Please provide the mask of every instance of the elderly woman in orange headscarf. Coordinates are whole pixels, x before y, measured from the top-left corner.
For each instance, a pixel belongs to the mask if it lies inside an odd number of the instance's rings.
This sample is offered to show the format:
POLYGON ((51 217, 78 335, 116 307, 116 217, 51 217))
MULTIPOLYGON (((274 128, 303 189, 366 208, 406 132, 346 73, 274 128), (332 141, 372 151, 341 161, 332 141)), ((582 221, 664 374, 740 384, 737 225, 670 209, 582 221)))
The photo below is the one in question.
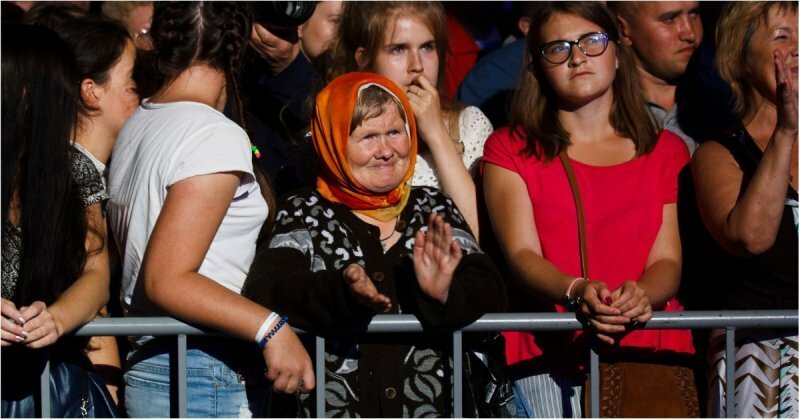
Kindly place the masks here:
MULTIPOLYGON (((504 310, 505 292, 502 279, 490 259, 479 249, 467 223, 450 198, 438 189, 409 186, 418 149, 414 115, 403 91, 386 78, 371 73, 348 73, 333 80, 317 97, 311 135, 321 169, 316 186, 287 197, 279 208, 270 243, 260 246, 242 293, 288 316, 294 326, 323 335, 328 331, 365 327, 376 313, 414 314, 425 327, 450 327, 468 324, 488 312, 504 310)), ((356 338, 349 336, 330 337, 326 342, 325 414, 330 417, 423 417, 448 415, 451 388, 447 364, 450 335, 425 334, 381 336, 372 335, 356 338)), ((310 411, 310 398, 302 404, 310 411)))

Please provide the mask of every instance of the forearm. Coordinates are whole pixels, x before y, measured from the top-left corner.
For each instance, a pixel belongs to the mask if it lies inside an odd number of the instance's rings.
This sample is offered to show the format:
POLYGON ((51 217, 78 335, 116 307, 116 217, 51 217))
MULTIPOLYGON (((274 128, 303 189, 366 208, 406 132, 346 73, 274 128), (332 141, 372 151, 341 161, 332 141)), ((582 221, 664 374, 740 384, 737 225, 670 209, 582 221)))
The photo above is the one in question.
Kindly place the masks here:
POLYGON ((105 219, 102 214, 100 204, 96 203, 85 209, 89 225, 98 227, 98 232, 88 232, 86 238, 87 258, 81 275, 72 285, 68 287, 48 309, 53 316, 56 327, 56 331, 59 337, 94 319, 108 301, 110 292, 110 272, 105 219))
POLYGON ((84 271, 81 277, 66 290, 48 309, 55 321, 59 337, 94 319, 98 312, 107 302, 109 298, 109 274, 107 264, 104 269, 99 267, 96 269, 84 271))
POLYGON ((669 260, 665 259, 657 262, 647 268, 639 280, 638 285, 644 289, 650 303, 654 310, 661 310, 665 307, 666 303, 678 293, 680 283, 681 265, 679 261, 669 260))
POLYGON ((475 238, 479 240, 479 229, 478 222, 476 189, 473 179, 453 146, 452 142, 446 132, 441 130, 426 141, 434 160, 434 164, 437 169, 437 174, 442 190, 451 197, 467 222, 475 238))
POLYGON ((562 298, 570 284, 575 277, 567 274, 562 271, 538 254, 530 250, 522 250, 509 257, 510 264, 515 276, 529 292, 544 302, 556 303, 560 303, 562 298))
POLYGON ((270 312, 268 309, 230 290, 195 271, 170 278, 155 279, 145 284, 145 293, 152 302, 172 316, 187 322, 201 325, 250 341, 254 340, 259 328, 270 312))
POLYGON ((757 254, 765 251, 771 247, 774 242, 784 209, 784 201, 789 182, 794 141, 796 134, 776 131, 765 149, 762 159, 753 177, 739 200, 729 214, 724 232, 729 241, 740 245, 743 250, 751 254, 757 254))

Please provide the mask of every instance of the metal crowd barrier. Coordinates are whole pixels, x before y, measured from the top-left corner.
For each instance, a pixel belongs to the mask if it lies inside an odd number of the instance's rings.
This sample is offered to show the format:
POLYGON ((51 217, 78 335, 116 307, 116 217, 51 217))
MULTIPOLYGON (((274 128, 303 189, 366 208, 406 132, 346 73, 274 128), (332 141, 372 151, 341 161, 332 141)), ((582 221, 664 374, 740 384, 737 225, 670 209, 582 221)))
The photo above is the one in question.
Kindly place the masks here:
MULTIPOLYGON (((648 329, 701 329, 726 328, 726 360, 734 360, 734 335, 736 328, 798 328, 798 312, 791 310, 762 310, 758 311, 718 311, 655 312, 652 319, 642 327, 648 329)), ((177 369, 178 416, 188 417, 186 365, 187 336, 214 333, 210 330, 196 327, 171 318, 108 318, 95 320, 77 330, 76 335, 83 336, 176 335, 178 348, 177 369)), ((452 332, 454 371, 453 387, 454 417, 462 417, 462 362, 462 332, 513 331, 565 331, 582 329, 582 325, 572 313, 505 313, 501 314, 487 314, 475 322, 459 330, 452 332)), ((423 328, 413 315, 376 315, 368 327, 367 333, 396 333, 423 332, 423 328)), ((315 358, 317 387, 316 396, 316 418, 325 417, 324 392, 318 392, 325 388, 324 363, 325 338, 317 336, 315 358)), ((596 418, 599 411, 599 381, 598 374, 599 356, 592 348, 590 356, 590 414, 596 418)), ((49 363, 41 375, 42 417, 50 417, 49 363)), ((734 368, 726 370, 726 395, 734 395, 734 368)), ((729 418, 734 416, 734 398, 726 398, 726 413, 729 418)))

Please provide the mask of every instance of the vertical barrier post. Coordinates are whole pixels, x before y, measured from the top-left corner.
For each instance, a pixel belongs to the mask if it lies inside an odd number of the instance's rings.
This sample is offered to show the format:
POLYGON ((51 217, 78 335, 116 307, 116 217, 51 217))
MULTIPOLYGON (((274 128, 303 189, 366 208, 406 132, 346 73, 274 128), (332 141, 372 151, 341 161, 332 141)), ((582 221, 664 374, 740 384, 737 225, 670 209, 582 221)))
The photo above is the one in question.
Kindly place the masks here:
MULTIPOLYGON (((47 418, 51 417, 51 404, 52 406, 50 391, 50 362, 49 357, 45 363, 44 368, 40 377, 41 403, 41 418, 47 418)), ((7 383, 6 386, 10 386, 7 383)))
POLYGON ((177 342, 178 347, 177 350, 177 372, 178 388, 177 386, 178 398, 178 416, 181 418, 188 418, 188 401, 187 378, 187 336, 184 334, 179 334, 177 342))
POLYGON ((599 385, 600 381, 599 356, 594 345, 590 346, 590 393, 591 397, 590 402, 590 409, 589 416, 593 418, 600 418, 600 387, 599 385))
POLYGON ((316 339, 315 354, 316 370, 315 374, 316 378, 316 389, 315 393, 316 399, 316 418, 324 418, 326 413, 325 408, 325 340, 322 336, 317 336, 316 339))
POLYGON ((725 336, 726 341, 725 358, 726 377, 725 392, 726 418, 735 418, 735 372, 736 368, 734 347, 735 329, 734 327, 726 327, 725 336))
POLYGON ((463 417, 463 408, 462 381, 465 379, 462 377, 463 369, 463 360, 462 331, 454 331, 453 334, 453 408, 453 414, 455 418, 459 418, 463 417))

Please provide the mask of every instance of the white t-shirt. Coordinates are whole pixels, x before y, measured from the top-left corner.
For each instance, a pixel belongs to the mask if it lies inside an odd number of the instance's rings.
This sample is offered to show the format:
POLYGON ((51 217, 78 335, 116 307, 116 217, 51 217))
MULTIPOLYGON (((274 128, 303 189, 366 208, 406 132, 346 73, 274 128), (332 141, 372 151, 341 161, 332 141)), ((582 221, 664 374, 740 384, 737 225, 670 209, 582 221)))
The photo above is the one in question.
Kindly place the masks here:
MULTIPOLYGON (((167 195, 170 186, 189 177, 222 172, 240 172, 244 175, 198 272, 235 292, 239 293, 255 254, 256 239, 269 211, 254 177, 249 140, 244 130, 215 109, 200 103, 184 102, 153 104, 145 100, 121 130, 114 149, 109 178, 109 215, 113 232, 120 250, 123 265, 122 282, 122 306, 128 316, 165 315, 148 304, 138 281, 146 247, 167 195)), ((186 240, 174 237, 175 241, 186 240)))
MULTIPOLYGON (((477 107, 469 106, 459 113, 459 130, 461 139, 464 145, 463 163, 473 177, 476 176, 480 160, 483 154, 483 147, 486 140, 494 131, 490 121, 477 107)), ((427 150, 418 154, 415 169, 411 181, 411 186, 426 186, 441 189, 438 172, 434 162, 434 158, 430 151, 427 150)))

